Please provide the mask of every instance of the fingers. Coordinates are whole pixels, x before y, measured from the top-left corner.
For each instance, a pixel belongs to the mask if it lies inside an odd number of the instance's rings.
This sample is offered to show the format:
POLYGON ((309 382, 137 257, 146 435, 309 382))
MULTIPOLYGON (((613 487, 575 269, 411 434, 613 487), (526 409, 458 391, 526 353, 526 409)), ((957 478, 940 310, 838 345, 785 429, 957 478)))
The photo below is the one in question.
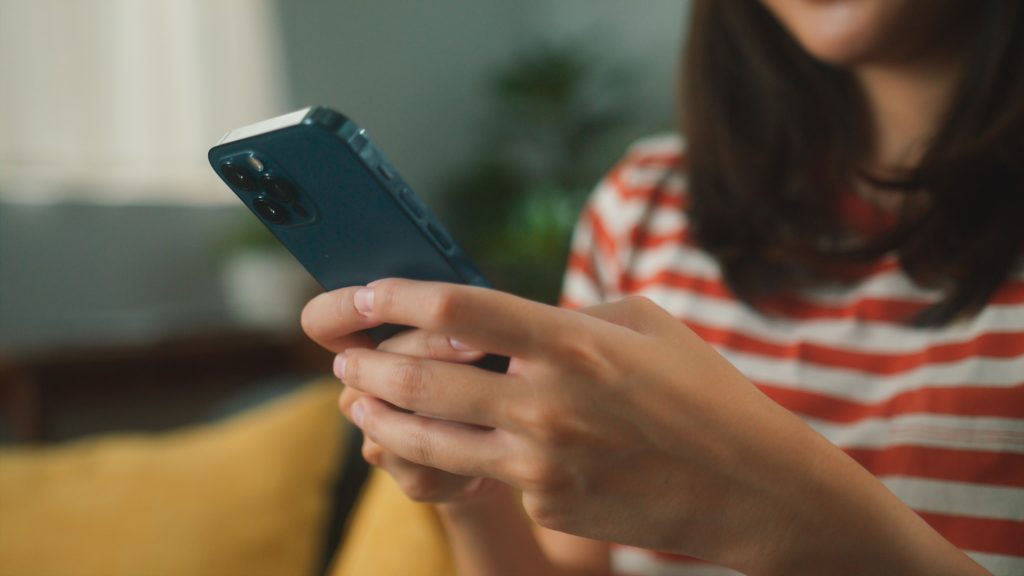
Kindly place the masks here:
POLYGON ((335 374, 351 388, 383 400, 399 408, 437 418, 495 428, 508 423, 502 408, 511 404, 514 396, 523 389, 511 381, 517 377, 491 372, 470 366, 363 349, 354 349, 338 356, 335 363, 335 374))
POLYGON ((403 459, 387 451, 371 439, 365 437, 362 449, 362 455, 367 462, 388 472, 407 496, 414 501, 440 503, 459 499, 478 490, 484 479, 479 477, 473 478, 452 474, 403 459))
POLYGON ((474 361, 484 356, 484 352, 477 350, 456 349, 449 338, 443 334, 414 329, 400 333, 377 345, 377 350, 391 353, 450 362, 466 363, 474 361))
POLYGON ((547 342, 571 331, 574 319, 571 312, 504 293, 479 287, 399 279, 387 279, 372 283, 354 296, 357 309, 370 321, 412 326, 447 335, 473 348, 506 356, 530 357, 543 353, 547 342))
POLYGON ((364 436, 361 452, 365 461, 371 465, 378 467, 382 467, 386 454, 384 450, 381 446, 370 439, 364 436))
POLYGON ((341 412, 351 421, 352 419, 350 410, 351 406, 356 400, 364 395, 364 394, 351 387, 346 386, 343 390, 339 398, 339 407, 341 412))
POLYGON ((501 431, 475 428, 456 423, 432 419, 401 411, 376 398, 363 397, 352 406, 353 416, 368 437, 385 451, 410 462, 464 476, 479 476, 501 478, 504 474, 504 464, 508 459, 501 431))
MULTIPOLYGON (((385 449, 364 433, 361 451, 364 460, 371 465, 384 469, 392 476, 406 495, 415 501, 424 502, 447 502, 475 492, 480 486, 483 479, 456 475, 407 460, 385 449)), ((347 387, 339 401, 343 411, 351 418, 350 411, 351 403, 365 395, 347 387)))
POLYGON ((353 296, 362 287, 356 286, 336 290, 320 294, 307 303, 302 312, 301 321, 303 331, 313 340, 323 347, 337 353, 353 347, 373 348, 377 345, 369 336, 361 331, 381 324, 356 311, 353 301, 353 296))

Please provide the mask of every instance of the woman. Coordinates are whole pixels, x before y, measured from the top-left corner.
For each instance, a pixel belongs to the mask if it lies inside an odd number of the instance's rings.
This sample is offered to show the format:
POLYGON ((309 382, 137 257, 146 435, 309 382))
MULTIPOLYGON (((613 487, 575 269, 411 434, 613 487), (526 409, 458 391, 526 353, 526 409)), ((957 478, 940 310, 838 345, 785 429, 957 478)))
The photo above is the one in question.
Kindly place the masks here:
POLYGON ((348 385, 341 408, 367 435, 363 456, 392 474, 409 497, 437 503, 462 574, 876 574, 1024 574, 1024 271, 1021 264, 1024 202, 1024 4, 1000 0, 697 0, 684 75, 685 152, 675 136, 639 142, 596 191, 579 222, 565 285, 565 310, 482 289, 392 279, 318 296, 304 310, 303 326, 312 339, 339 353, 334 370, 348 385), (384 322, 417 327, 376 346, 358 331, 384 322), (512 357, 508 374, 489 373, 468 365, 486 351, 512 357))

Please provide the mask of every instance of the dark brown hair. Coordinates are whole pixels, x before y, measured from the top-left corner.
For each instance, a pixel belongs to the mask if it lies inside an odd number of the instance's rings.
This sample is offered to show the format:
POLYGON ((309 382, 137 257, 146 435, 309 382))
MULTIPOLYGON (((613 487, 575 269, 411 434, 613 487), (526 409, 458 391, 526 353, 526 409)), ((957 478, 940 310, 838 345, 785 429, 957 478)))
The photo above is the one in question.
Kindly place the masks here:
POLYGON ((895 251, 904 270, 922 285, 945 287, 944 297, 912 320, 919 325, 939 325, 982 308, 1021 256, 1024 245, 1024 1, 994 0, 971 3, 970 38, 965 41, 966 66, 951 107, 916 168, 894 181, 866 175, 862 165, 869 137, 864 105, 850 73, 813 59, 757 0, 697 0, 682 75, 682 120, 688 148, 686 169, 692 200, 690 214, 697 241, 720 262, 728 286, 747 303, 820 279, 838 262, 856 265, 895 251), (839 236, 840 214, 839 197, 858 177, 900 191, 924 201, 905 202, 896 226, 852 249, 839 236))

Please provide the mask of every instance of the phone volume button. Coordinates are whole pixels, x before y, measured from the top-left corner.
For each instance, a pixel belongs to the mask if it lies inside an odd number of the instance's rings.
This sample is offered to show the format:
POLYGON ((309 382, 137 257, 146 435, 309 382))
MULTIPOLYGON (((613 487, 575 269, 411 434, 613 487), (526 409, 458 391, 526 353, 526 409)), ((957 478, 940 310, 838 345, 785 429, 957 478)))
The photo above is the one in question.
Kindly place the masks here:
POLYGON ((453 246, 453 242, 446 232, 430 221, 427 225, 428 231, 441 246, 446 251, 450 250, 453 246))
POLYGON ((425 214, 423 207, 417 199, 413 197, 410 189, 406 187, 402 187, 399 191, 399 200, 418 218, 424 218, 425 214))
POLYGON ((394 172, 383 162, 380 162, 377 167, 379 173, 386 181, 390 181, 394 180, 395 176, 394 172))

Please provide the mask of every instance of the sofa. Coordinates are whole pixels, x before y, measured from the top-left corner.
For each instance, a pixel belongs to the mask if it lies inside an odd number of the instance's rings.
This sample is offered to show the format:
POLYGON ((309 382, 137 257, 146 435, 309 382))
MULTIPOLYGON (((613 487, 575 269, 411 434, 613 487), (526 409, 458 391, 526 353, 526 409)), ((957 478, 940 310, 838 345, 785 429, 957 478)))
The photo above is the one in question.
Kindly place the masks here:
POLYGON ((373 576, 452 574, 453 568, 437 518, 430 507, 408 501, 386 474, 367 471, 359 453, 360 436, 337 412, 337 399, 342 384, 327 377, 224 419, 157 433, 113 433, 54 444, 0 447, 0 575, 38 576, 291 575, 373 576))

